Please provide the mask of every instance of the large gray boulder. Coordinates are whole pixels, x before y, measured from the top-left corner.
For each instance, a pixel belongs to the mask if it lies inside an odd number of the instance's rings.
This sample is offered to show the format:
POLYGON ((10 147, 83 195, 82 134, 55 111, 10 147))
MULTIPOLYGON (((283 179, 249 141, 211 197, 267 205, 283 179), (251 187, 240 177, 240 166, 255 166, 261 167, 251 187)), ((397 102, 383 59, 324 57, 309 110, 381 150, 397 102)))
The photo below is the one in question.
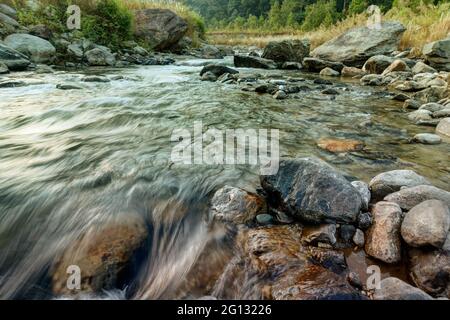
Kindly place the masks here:
POLYGON ((156 50, 169 50, 179 42, 187 32, 188 26, 185 20, 168 9, 144 9, 135 11, 135 17, 134 21, 135 25, 135 34, 136 36, 145 40, 156 50))
POLYGON ((380 29, 370 29, 367 27, 359 27, 351 29, 335 38, 318 47, 312 51, 311 56, 330 61, 341 62, 348 66, 362 67, 366 60, 375 55, 382 55, 389 54, 396 50, 400 41, 402 34, 406 29, 400 22, 383 22, 380 29))
POLYGON ((6 65, 7 66, 9 70, 23 70, 27 68, 30 63, 29 58, 17 51, 5 45, 0 43, 0 62, 6 65))
POLYGON ((267 59, 253 56, 241 55, 234 55, 234 63, 235 67, 248 68, 270 69, 276 69, 277 67, 276 63, 272 60, 267 59))
POLYGON ((389 56, 381 55, 377 55, 371 57, 367 60, 363 66, 363 71, 364 71, 371 74, 381 74, 394 60, 394 58, 389 56))
POLYGON ((115 57, 110 51, 107 47, 98 47, 93 49, 86 52, 85 53, 85 57, 90 66, 113 66, 115 63, 115 57))
POLYGON ((54 46, 48 41, 44 39, 31 35, 27 34, 12 34, 4 39, 4 44, 16 50, 29 57, 32 62, 37 63, 44 63, 42 64, 51 63, 55 58, 56 50, 54 46))
POLYGON ((450 71, 450 37, 442 40, 436 41, 425 45, 422 51, 428 63, 434 68, 438 70, 446 71, 450 71))
POLYGON ((308 39, 304 40, 291 40, 275 41, 269 42, 264 51, 262 57, 268 59, 272 60, 279 63, 290 62, 297 62, 301 63, 305 57, 309 56, 310 48, 310 43, 308 39))
POLYGON ((358 191, 340 173, 323 161, 317 158, 302 158, 300 159, 284 160, 280 162, 279 172, 275 175, 261 177, 261 184, 268 196, 269 206, 275 209, 286 213, 300 220, 315 223, 334 223, 338 222, 347 223, 355 222, 362 206, 362 200, 358 191))
POLYGON ((397 278, 393 277, 389 277, 382 280, 380 284, 380 288, 375 290, 374 295, 374 300, 433 300, 433 298, 429 295, 423 291, 417 288, 412 286, 405 282, 397 278))

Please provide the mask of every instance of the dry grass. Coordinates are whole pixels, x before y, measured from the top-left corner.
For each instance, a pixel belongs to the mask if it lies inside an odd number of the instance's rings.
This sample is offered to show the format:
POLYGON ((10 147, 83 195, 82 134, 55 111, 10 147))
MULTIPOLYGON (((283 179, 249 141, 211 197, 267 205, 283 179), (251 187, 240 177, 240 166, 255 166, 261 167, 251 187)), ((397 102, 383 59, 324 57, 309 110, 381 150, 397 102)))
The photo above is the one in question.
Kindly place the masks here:
MULTIPOLYGON (((421 49, 423 45, 429 42, 444 38, 450 35, 450 3, 446 3, 439 6, 420 7, 415 12, 410 9, 405 8, 400 10, 396 9, 390 10, 383 18, 383 20, 397 20, 403 23, 407 29, 402 38, 400 45, 400 49, 409 48, 421 49)), ((255 46, 262 47, 266 46, 268 42, 275 40, 294 39, 302 39, 306 38, 310 39, 312 49, 333 38, 351 28, 358 26, 362 26, 366 24, 367 18, 364 14, 349 17, 330 28, 322 28, 309 32, 303 32, 300 30, 287 30, 283 32, 278 32, 250 31, 243 33, 228 31, 219 32, 219 31, 208 33, 208 40, 213 43, 217 44, 232 45, 255 46)))

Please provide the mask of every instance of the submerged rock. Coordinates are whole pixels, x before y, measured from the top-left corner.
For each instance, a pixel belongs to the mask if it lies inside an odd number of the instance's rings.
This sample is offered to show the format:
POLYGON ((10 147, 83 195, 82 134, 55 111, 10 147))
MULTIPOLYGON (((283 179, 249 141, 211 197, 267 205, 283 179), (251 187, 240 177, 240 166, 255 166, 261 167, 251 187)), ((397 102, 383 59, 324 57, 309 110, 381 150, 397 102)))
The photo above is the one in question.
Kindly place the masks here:
POLYGON ((398 263, 401 259, 401 247, 400 230, 402 218, 402 213, 401 209, 397 204, 390 202, 380 201, 372 208, 373 224, 369 229, 367 235, 365 250, 367 254, 384 262, 389 263, 398 263))
POLYGON ((433 246, 437 248, 442 248, 446 240, 450 226, 450 212, 448 206, 440 200, 427 200, 414 207, 406 214, 401 227, 401 234, 406 243, 414 247, 433 246))
POLYGON ((294 40, 272 41, 268 43, 262 55, 262 58, 269 59, 279 63, 290 62, 294 62, 301 63, 305 57, 309 56, 310 48, 310 44, 309 40, 305 39, 306 40, 294 40))
POLYGON ((261 176, 261 185, 267 191, 269 205, 273 208, 287 213, 295 218, 313 223, 334 222, 350 223, 355 221, 362 205, 361 197, 356 189, 338 172, 326 163, 319 159, 315 158, 303 158, 299 159, 285 160, 280 162, 280 167, 278 173, 272 176, 261 176))
POLYGON ((32 62, 39 63, 51 63, 55 59, 56 49, 51 43, 46 40, 32 35, 26 34, 12 34, 4 39, 4 44, 13 49, 18 51, 28 57, 29 57, 32 62))
POLYGON ((401 36, 406 29, 400 22, 384 22, 381 29, 371 29, 367 27, 358 27, 349 30, 313 50, 311 54, 314 57, 327 60, 341 62, 348 66, 362 67, 365 61, 373 56, 388 54, 396 50, 400 41, 401 36))
POLYGON ((52 290, 55 295, 75 295, 83 293, 93 293, 116 288, 123 289, 119 286, 126 286, 122 281, 126 279, 127 268, 132 267, 133 258, 139 249, 143 247, 148 234, 144 222, 139 218, 128 218, 127 220, 119 223, 111 223, 106 226, 91 228, 79 239, 70 244, 55 263, 52 268, 52 290), (68 266, 78 266, 81 271, 81 290, 70 290, 67 286, 67 282, 69 275, 67 272, 68 266))
POLYGON ((238 224, 244 224, 253 221, 258 215, 266 212, 266 204, 264 199, 257 195, 235 187, 225 186, 217 191, 214 195, 211 201, 210 216, 212 219, 220 221, 238 224))
POLYGON ((234 63, 235 67, 250 68, 271 69, 276 69, 277 67, 276 63, 272 60, 262 58, 258 57, 241 55, 234 55, 234 63))
POLYGON ((421 185, 430 185, 429 181, 415 172, 411 170, 392 170, 394 171, 385 172, 378 175, 371 180, 369 184, 372 193, 372 197, 376 200, 381 200, 386 196, 397 191, 402 187, 411 187, 421 185))
POLYGON ((380 289, 375 290, 374 296, 374 300, 433 300, 433 298, 429 295, 423 291, 415 287, 414 287, 399 279, 394 277, 389 277, 382 280, 380 284, 380 289))
POLYGON ((364 147, 364 143, 360 141, 347 139, 341 139, 323 138, 318 141, 317 145, 321 148, 328 151, 337 153, 346 152, 359 151, 363 149, 364 147))
POLYGON ((226 66, 214 64, 209 64, 202 68, 202 69, 200 72, 200 76, 203 76, 206 72, 210 72, 214 74, 217 77, 219 77, 226 73, 231 74, 237 74, 240 72, 236 70, 228 67, 226 66))
POLYGON ((447 204, 447 206, 450 206, 450 192, 446 191, 430 185, 422 185, 408 188, 404 188, 397 192, 390 194, 383 199, 386 201, 397 203, 401 208, 405 210, 409 210, 421 203, 427 200, 431 200, 433 199, 440 200, 447 204))

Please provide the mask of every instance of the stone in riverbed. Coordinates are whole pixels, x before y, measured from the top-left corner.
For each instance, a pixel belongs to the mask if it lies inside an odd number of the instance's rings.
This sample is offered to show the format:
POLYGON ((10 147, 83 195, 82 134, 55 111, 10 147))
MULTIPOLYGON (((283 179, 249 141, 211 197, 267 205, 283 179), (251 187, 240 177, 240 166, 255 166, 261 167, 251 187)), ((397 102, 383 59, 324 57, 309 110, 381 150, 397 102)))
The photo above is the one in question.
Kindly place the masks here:
POLYGON ((364 232, 360 229, 356 229, 356 231, 352 239, 354 244, 359 247, 364 247, 365 241, 365 237, 364 232))
POLYGON ((2 62, 0 62, 0 74, 5 74, 9 73, 9 70, 7 65, 2 62))
POLYGON ((358 215, 357 224, 358 222, 358 227, 363 230, 366 230, 372 225, 373 221, 372 214, 371 216, 370 212, 362 212, 358 215))
POLYGON ((369 58, 365 63, 362 69, 365 72, 371 74, 379 74, 383 73, 383 71, 391 65, 394 60, 394 58, 388 56, 382 55, 376 55, 374 56, 369 58))
POLYGON ((449 95, 449 90, 445 87, 441 87, 433 86, 426 89, 422 90, 418 92, 413 95, 413 98, 422 102, 422 103, 437 102, 442 99, 449 95))
POLYGON ((409 68, 405 62, 399 59, 397 59, 388 66, 382 73, 383 77, 384 76, 392 72, 401 71, 408 71, 409 68))
POLYGON ((413 281, 418 287, 434 297, 443 297, 450 298, 450 251, 444 250, 435 250, 431 251, 413 248, 408 251, 409 259, 409 264, 410 274, 413 281))
POLYGON ((356 228, 352 225, 341 225, 340 228, 340 237, 344 242, 349 243, 352 241, 354 234, 355 236, 356 228))
POLYGON ((438 188, 430 185, 422 185, 408 188, 404 188, 397 192, 391 194, 385 197, 383 200, 396 203, 404 210, 409 210, 421 203, 427 200, 435 199, 440 200, 447 204, 447 206, 450 206, 450 192, 438 188))
POLYGON ((19 70, 23 70, 27 68, 30 64, 28 57, 17 51, 1 43, 0 44, 0 62, 5 64, 8 68, 8 69, 12 71, 19 70))
POLYGON ((78 85, 72 84, 58 84, 57 86, 56 84, 56 88, 62 90, 78 90, 83 89, 83 87, 78 85))
POLYGON ((364 143, 360 141, 347 139, 346 139, 323 138, 318 141, 317 145, 322 149, 326 150, 330 152, 339 153, 346 152, 359 151, 363 149, 364 149, 364 143))
POLYGON ((431 120, 432 118, 432 112, 427 110, 421 109, 414 111, 409 113, 407 117, 408 117, 409 120, 416 122, 423 120, 431 120))
POLYGON ((53 36, 53 33, 51 29, 47 26, 43 24, 40 24, 32 26, 29 29, 31 35, 33 35, 46 40, 50 40, 53 36))
POLYGON ((310 44, 309 40, 305 39, 306 40, 294 40, 272 41, 267 44, 262 55, 262 58, 269 59, 279 63, 290 62, 294 62, 301 63, 305 57, 309 56, 310 48, 310 44))
POLYGON ((415 64, 415 65, 412 69, 413 74, 428 73, 437 73, 437 70, 424 63, 420 61, 415 64))
POLYGON ((450 71, 450 36, 445 39, 439 40, 425 45, 422 51, 426 59, 430 65, 434 68, 438 70, 446 71, 450 71))
POLYGON ((115 56, 112 54, 108 48, 99 46, 86 52, 84 54, 87 61, 91 66, 114 66, 116 62, 115 56))
POLYGON ((361 77, 367 74, 366 73, 366 72, 361 69, 354 67, 349 67, 345 66, 342 70, 341 73, 342 77, 361 77))
POLYGON ((280 68, 284 70, 299 70, 303 69, 303 67, 301 63, 295 62, 284 62, 281 66, 280 68))
POLYGON ((213 73, 216 77, 219 77, 226 73, 231 74, 237 74, 240 72, 236 70, 228 67, 226 66, 214 64, 209 64, 202 68, 201 73, 200 71, 200 76, 203 76, 204 73, 209 72, 213 73))
POLYGON ((17 18, 17 11, 11 7, 5 4, 1 3, 0 6, 0 12, 12 18, 17 18))
POLYGON ((377 203, 372 209, 373 223, 369 230, 368 230, 365 248, 366 253, 371 256, 387 263, 398 263, 401 259, 401 247, 400 230, 402 218, 402 213, 401 209, 397 204, 389 202, 382 201, 377 203))
POLYGON ((249 68, 272 69, 276 69, 277 67, 276 63, 272 60, 251 56, 238 55, 234 55, 234 66, 236 67, 249 68))
POLYGON ((308 230, 308 235, 302 240, 307 244, 315 246, 319 243, 324 243, 332 245, 336 243, 336 224, 324 224, 318 226, 310 227, 310 230, 308 230))
POLYGON ((382 280, 380 284, 380 289, 376 289, 373 297, 375 301, 376 300, 433 300, 433 298, 429 295, 423 291, 415 287, 414 287, 399 279, 394 277, 389 277, 382 280))
POLYGON ((46 40, 32 35, 26 34, 12 34, 4 39, 4 44, 9 47, 29 57, 32 62, 39 63, 51 63, 55 59, 56 49, 51 43, 46 40))
POLYGON ((337 222, 350 223, 355 222, 358 214, 362 205, 361 197, 356 189, 340 173, 323 161, 317 158, 299 158, 301 159, 282 160, 278 171, 276 175, 268 176, 261 176, 261 184, 268 196, 269 206, 277 210, 282 211, 298 219, 309 222, 316 223, 333 223, 337 222))
POLYGON ((450 108, 445 108, 447 109, 438 110, 440 111, 433 112, 432 117, 435 118, 443 118, 450 117, 450 108))
POLYGON ((437 248, 442 248, 446 240, 450 226, 450 212, 448 206, 440 200, 427 200, 414 207, 406 214, 401 227, 401 234, 406 243, 414 247, 433 246, 437 248))
POLYGON ((91 228, 79 239, 70 244, 58 258, 52 267, 52 290, 55 295, 76 295, 80 293, 93 293, 116 288, 121 289, 127 284, 122 282, 124 282, 128 268, 133 264, 133 260, 137 252, 143 247, 148 235, 147 229, 143 220, 137 217, 133 217, 123 221, 110 223, 105 226, 91 228), (68 280, 67 268, 72 265, 77 265, 81 270, 81 290, 71 290, 67 288, 67 278, 68 280))
POLYGON ((283 100, 287 98, 287 95, 285 91, 279 90, 273 95, 273 98, 279 100, 283 100))
POLYGON ((80 81, 89 82, 97 82, 106 83, 112 81, 108 78, 103 76, 99 76, 94 75, 90 76, 86 76, 80 81))
POLYGON ((209 71, 204 73, 203 73, 201 77, 201 80, 204 81, 208 81, 213 82, 217 81, 217 76, 213 73, 209 71))
POLYGON ((441 137, 435 134, 425 133, 419 133, 421 134, 416 134, 413 139, 413 142, 416 142, 424 144, 431 145, 440 144, 442 140, 441 137))
POLYGON ((368 184, 363 181, 354 181, 350 183, 352 184, 352 186, 358 191, 361 197, 362 201, 362 206, 361 210, 366 211, 369 209, 369 205, 371 198, 371 193, 368 184))
POLYGON ((360 80, 360 81, 363 85, 374 86, 379 86, 381 85, 383 80, 383 76, 376 74, 370 74, 363 76, 360 80))
POLYGON ((210 217, 214 220, 238 224, 244 224, 253 221, 257 215, 265 213, 266 209, 266 205, 264 199, 257 195, 238 188, 226 186, 217 191, 214 195, 211 201, 210 217))
POLYGON ((446 118, 444 118, 441 120, 440 121, 436 128, 436 133, 443 136, 448 137, 446 138, 450 137, 450 117, 446 118))
POLYGON ((319 74, 322 76, 326 76, 335 77, 339 76, 340 74, 339 72, 332 69, 328 67, 327 67, 323 69, 322 69, 319 74))
POLYGON ((316 58, 315 58, 308 57, 303 59, 303 64, 308 71, 315 72, 319 72, 325 68, 330 68, 336 71, 341 72, 344 67, 343 63, 338 62, 334 62, 316 58))
POLYGON ((256 220, 259 225, 269 225, 273 224, 274 220, 273 216, 272 216, 268 214, 259 214, 256 216, 256 220))
POLYGON ((431 103, 427 103, 422 105, 419 109, 420 110, 426 110, 432 112, 434 112, 442 110, 445 108, 444 106, 438 103, 432 102, 431 103))
POLYGON ((405 109, 411 109, 416 110, 420 108, 421 104, 417 100, 411 99, 406 99, 403 105, 404 110, 405 109))
POLYGON ((20 24, 13 18, 1 12, 0 13, 0 23, 7 25, 11 27, 16 28, 20 27, 20 24))
POLYGON ((371 190, 372 194, 372 198, 376 200, 381 200, 386 196, 397 191, 402 187, 411 187, 421 185, 430 185, 429 181, 415 172, 411 170, 394 170, 379 174, 370 181, 369 186, 371 190))

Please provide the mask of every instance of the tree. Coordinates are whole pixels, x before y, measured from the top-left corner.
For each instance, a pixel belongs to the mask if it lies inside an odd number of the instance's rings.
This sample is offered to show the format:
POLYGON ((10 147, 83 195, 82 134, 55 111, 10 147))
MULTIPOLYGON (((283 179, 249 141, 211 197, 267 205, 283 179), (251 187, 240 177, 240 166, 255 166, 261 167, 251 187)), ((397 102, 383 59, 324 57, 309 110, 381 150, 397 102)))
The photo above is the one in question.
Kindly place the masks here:
POLYGON ((305 19, 302 25, 302 28, 307 31, 313 30, 321 26, 329 26, 335 23, 339 16, 336 10, 336 0, 326 1, 328 0, 320 0, 306 7, 306 14, 305 19))
POLYGON ((352 15, 353 14, 358 14, 363 12, 368 8, 368 4, 367 0, 352 0, 349 7, 348 12, 348 14, 352 15))

